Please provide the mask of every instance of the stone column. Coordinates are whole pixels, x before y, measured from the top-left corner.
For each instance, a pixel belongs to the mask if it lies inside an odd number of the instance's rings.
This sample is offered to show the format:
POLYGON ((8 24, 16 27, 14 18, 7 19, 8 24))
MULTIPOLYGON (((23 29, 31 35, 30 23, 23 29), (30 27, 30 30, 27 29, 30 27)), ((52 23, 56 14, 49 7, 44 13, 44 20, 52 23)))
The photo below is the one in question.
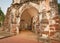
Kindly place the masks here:
POLYGON ((10 20, 11 22, 10 17, 11 19, 10 14, 11 8, 9 7, 6 14, 3 26, 3 30, 9 32, 10 32, 10 20))
MULTIPOLYGON (((40 21, 40 33, 43 35, 39 36, 45 38, 46 42, 48 39, 49 38, 54 37, 53 38, 57 36, 58 36, 59 32, 58 30, 60 30, 59 27, 60 29, 60 19, 58 13, 58 7, 57 0, 51 0, 47 1, 47 0, 45 1, 49 4, 47 4, 48 6, 47 5, 45 9, 41 9, 44 11, 39 12, 40 14, 40 19, 39 17, 40 21), (51 9, 46 9, 49 8, 51 9), (48 3, 48 2, 49 2, 50 3, 48 3), (47 40, 46 41, 46 39, 47 39, 47 40)), ((43 4, 42 2, 44 1, 40 2, 43 4)), ((43 5, 42 7, 44 7, 43 5)), ((51 39, 49 39, 49 40, 50 40, 51 39)))
POLYGON ((57 32, 60 27, 58 26, 60 25, 59 22, 60 21, 58 13, 58 5, 57 0, 52 0, 51 2, 50 0, 50 4, 49 2, 51 10, 50 11, 51 15, 50 16, 50 23, 49 27, 50 25, 50 30, 54 30, 54 32, 50 32, 50 35, 53 35, 57 32), (52 33, 53 33, 54 34, 52 34, 52 33))
POLYGON ((18 7, 16 14, 16 33, 19 34, 19 32, 20 20, 19 8, 18 7))

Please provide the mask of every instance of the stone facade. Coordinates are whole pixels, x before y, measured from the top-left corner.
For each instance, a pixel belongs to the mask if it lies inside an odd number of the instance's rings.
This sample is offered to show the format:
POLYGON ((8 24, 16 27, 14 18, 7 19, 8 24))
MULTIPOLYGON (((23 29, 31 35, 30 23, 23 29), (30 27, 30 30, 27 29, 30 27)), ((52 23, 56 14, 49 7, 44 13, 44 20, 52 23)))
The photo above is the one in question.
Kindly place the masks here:
POLYGON ((58 16, 58 7, 57 7, 57 0, 13 0, 13 2, 10 7, 8 8, 7 13, 5 18, 5 22, 4 22, 4 30, 11 32, 11 33, 15 33, 18 34, 19 33, 20 19, 21 19, 21 16, 22 14, 26 9, 28 9, 28 11, 31 10, 30 12, 32 13, 30 14, 32 16, 33 19, 32 19, 32 30, 35 30, 35 32, 37 33, 37 32, 40 32, 41 33, 42 32, 42 36, 46 37, 45 36, 48 37, 48 36, 53 36, 53 34, 55 34, 59 30, 60 27, 59 26, 60 26, 60 20, 58 16), (32 11, 32 7, 34 10, 32 11), (32 12, 31 11, 32 11, 32 12), (36 12, 37 12, 37 13, 36 12))

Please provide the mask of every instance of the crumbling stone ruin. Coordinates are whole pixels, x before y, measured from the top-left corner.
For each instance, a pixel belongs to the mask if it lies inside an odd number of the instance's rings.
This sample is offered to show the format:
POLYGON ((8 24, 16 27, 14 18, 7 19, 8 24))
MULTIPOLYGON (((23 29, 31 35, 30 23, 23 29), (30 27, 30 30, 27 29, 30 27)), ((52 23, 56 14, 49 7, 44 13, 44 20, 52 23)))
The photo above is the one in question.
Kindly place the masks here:
MULTIPOLYGON (((19 34, 20 30, 19 32, 21 26, 19 25, 21 25, 21 21, 25 21, 20 19, 22 18, 23 19, 22 15, 24 15, 22 14, 26 15, 25 17, 23 18, 28 18, 28 16, 29 15, 31 16, 32 20, 31 24, 30 22, 31 25, 30 25, 32 29, 32 31, 35 31, 37 33, 41 33, 41 36, 44 37, 52 37, 50 36, 55 37, 54 35, 58 34, 60 31, 60 19, 58 13, 58 9, 57 0, 13 0, 13 2, 9 8, 8 8, 7 12, 4 23, 4 28, 2 28, 6 31, 9 31, 10 33, 19 34), (27 15, 26 14, 28 13, 28 15, 27 15)), ((26 20, 26 22, 27 22, 27 21, 26 20)))

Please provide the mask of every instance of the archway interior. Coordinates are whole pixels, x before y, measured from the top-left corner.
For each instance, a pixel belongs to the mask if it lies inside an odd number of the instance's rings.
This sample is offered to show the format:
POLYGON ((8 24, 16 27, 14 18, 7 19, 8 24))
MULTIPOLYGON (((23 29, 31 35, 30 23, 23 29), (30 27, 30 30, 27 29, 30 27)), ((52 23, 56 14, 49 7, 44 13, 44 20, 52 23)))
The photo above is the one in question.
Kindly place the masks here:
POLYGON ((20 30, 32 30, 33 18, 35 16, 38 14, 38 11, 33 7, 29 8, 28 8, 24 10, 22 14, 20 20, 21 18, 20 23, 20 30))

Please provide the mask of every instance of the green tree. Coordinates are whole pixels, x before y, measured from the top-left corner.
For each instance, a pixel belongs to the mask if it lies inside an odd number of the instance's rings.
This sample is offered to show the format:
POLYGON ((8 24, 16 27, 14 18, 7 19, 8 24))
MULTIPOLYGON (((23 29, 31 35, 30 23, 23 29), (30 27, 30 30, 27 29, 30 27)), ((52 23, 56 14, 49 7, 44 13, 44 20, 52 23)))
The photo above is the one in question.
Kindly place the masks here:
POLYGON ((0 27, 3 23, 4 19, 4 14, 2 10, 1 9, 0 7, 0 27))
POLYGON ((58 4, 58 9, 60 13, 60 4, 58 4))

